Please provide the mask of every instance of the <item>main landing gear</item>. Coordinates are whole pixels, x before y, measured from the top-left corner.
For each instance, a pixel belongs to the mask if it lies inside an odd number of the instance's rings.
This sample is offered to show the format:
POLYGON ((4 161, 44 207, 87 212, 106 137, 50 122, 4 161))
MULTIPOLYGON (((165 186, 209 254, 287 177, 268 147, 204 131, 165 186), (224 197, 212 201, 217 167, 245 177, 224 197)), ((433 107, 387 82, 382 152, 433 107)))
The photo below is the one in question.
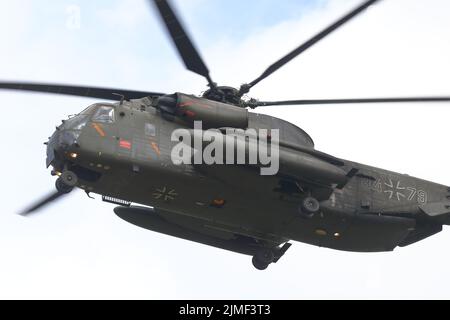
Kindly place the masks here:
POLYGON ((262 248, 258 250, 255 254, 252 259, 253 266, 258 270, 266 270, 270 264, 275 263, 282 257, 291 246, 291 243, 285 243, 282 247, 268 248, 262 248))
POLYGON ((64 171, 61 175, 56 181, 55 185, 58 192, 64 194, 70 193, 77 184, 78 180, 78 179, 75 173, 71 171, 64 171))
POLYGON ((274 262, 275 256, 272 250, 270 249, 263 249, 259 251, 258 251, 252 259, 253 266, 258 270, 263 270, 267 269, 270 264, 274 262))

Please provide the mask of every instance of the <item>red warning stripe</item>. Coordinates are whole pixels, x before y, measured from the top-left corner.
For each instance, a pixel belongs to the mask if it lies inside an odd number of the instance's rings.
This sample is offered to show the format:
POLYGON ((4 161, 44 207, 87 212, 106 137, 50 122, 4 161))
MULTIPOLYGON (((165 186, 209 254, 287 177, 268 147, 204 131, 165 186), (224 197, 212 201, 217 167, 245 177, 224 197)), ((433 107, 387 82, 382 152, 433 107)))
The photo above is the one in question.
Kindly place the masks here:
POLYGON ((190 117, 192 117, 190 118, 195 117, 196 114, 193 112, 189 110, 185 112, 186 116, 190 117))
POLYGON ((132 146, 131 142, 126 140, 120 140, 119 145, 122 148, 126 149, 131 150, 132 146))

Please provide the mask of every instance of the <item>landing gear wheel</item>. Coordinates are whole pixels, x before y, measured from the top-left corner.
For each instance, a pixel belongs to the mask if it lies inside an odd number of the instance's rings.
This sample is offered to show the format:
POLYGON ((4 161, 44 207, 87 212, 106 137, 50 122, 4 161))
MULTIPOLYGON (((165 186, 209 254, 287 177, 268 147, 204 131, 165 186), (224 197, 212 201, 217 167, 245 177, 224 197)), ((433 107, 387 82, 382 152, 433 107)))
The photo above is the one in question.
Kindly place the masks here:
POLYGON ((252 257, 252 262, 254 267, 259 270, 265 270, 275 259, 275 257, 273 251, 269 249, 264 249, 262 250, 257 252, 253 258, 252 257))
POLYGON ((299 209, 300 214, 307 218, 310 218, 320 211, 320 204, 317 199, 316 199, 312 197, 305 197, 301 202, 299 209))
POLYGON ((253 266, 258 270, 262 271, 267 269, 268 268, 268 264, 265 264, 260 261, 256 258, 256 256, 255 255, 252 259, 253 266))
POLYGON ((78 181, 78 179, 75 173, 71 171, 64 171, 61 175, 59 179, 66 185, 70 187, 75 187, 78 181))
POLYGON ((58 192, 66 194, 71 192, 76 185, 78 181, 76 174, 70 171, 66 171, 61 174, 61 175, 56 181, 55 185, 58 192))

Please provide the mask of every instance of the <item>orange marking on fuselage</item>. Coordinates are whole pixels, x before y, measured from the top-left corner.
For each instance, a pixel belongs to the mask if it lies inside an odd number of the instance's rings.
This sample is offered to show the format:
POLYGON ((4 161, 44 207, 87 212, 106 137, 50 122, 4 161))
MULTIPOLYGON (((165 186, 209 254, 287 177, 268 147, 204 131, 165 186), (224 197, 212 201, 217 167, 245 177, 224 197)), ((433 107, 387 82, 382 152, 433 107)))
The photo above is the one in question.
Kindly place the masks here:
POLYGON ((96 123, 93 123, 92 125, 97 132, 101 137, 105 137, 106 135, 101 125, 96 123))
POLYGON ((179 107, 183 108, 185 107, 192 106, 194 103, 191 101, 187 101, 187 102, 179 104, 179 107))
POLYGON ((159 157, 161 154, 161 153, 157 143, 153 142, 151 142, 151 145, 153 149, 158 155, 159 157))
POLYGON ((195 117, 196 114, 193 112, 188 110, 188 111, 185 112, 185 114, 189 117, 195 117))

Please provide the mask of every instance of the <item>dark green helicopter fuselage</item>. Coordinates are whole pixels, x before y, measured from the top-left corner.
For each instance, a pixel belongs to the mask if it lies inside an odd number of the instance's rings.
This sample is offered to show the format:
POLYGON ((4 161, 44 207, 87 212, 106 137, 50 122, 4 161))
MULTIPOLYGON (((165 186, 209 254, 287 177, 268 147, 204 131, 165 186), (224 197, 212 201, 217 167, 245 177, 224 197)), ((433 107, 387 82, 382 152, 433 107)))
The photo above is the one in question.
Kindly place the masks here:
POLYGON ((311 161, 323 162, 348 174, 348 181, 342 186, 329 189, 318 186, 310 192, 321 201, 321 212, 308 219, 299 215, 298 208, 303 190, 294 188, 302 183, 298 173, 269 176, 261 176, 258 171, 242 166, 223 165, 206 168, 189 165, 173 165, 170 152, 177 141, 171 141, 171 132, 186 125, 176 119, 168 120, 153 106, 150 98, 114 104, 97 104, 64 122, 49 141, 47 165, 52 165, 56 173, 70 168, 78 177, 78 187, 90 193, 100 194, 107 200, 124 204, 115 210, 120 217, 132 223, 151 230, 242 253, 253 255, 258 248, 265 247, 276 248, 290 240, 341 250, 363 252, 391 251, 398 246, 405 246, 437 233, 449 222, 450 204, 450 191, 448 187, 400 174, 344 160, 337 159, 314 150, 313 141, 303 130, 285 121, 264 115, 249 113, 248 128, 280 129, 280 148, 311 161), (102 106, 114 110, 96 120, 95 115, 102 106), (127 207, 132 202, 144 207, 127 207))

